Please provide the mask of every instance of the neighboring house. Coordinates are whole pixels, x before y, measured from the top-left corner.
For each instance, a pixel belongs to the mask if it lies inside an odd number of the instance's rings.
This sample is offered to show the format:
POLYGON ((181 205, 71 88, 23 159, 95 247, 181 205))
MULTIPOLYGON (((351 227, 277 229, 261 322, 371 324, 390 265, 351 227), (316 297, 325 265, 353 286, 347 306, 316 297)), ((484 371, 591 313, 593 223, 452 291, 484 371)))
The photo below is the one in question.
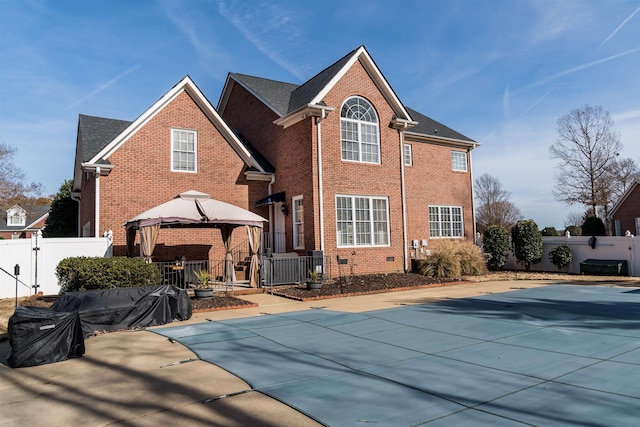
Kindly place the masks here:
MULTIPOLYGON (((346 259, 355 274, 407 270, 412 258, 423 258, 442 238, 474 239, 471 151, 479 143, 403 105, 364 47, 359 47, 300 86, 234 73, 229 74, 216 111, 188 77, 184 79, 133 122, 128 122, 80 115, 74 177, 74 198, 80 201, 80 235, 97 236, 109 229, 114 231, 114 254, 125 253, 124 221, 187 190, 195 190, 255 212, 270 220, 265 227, 265 248, 273 252, 296 252, 323 251, 331 260, 346 259)), ((186 254, 188 258, 220 259, 220 238, 209 230, 162 230, 154 253, 156 261, 186 254)), ((238 235, 237 243, 247 238, 238 235)))
POLYGON ((624 235, 627 231, 636 236, 640 236, 640 181, 635 180, 612 209, 610 215, 614 229, 613 235, 618 236, 624 235))
POLYGON ((43 229, 47 218, 49 214, 49 205, 36 205, 32 206, 27 210, 17 205, 14 205, 4 212, 5 214, 0 223, 0 238, 9 239, 30 238, 33 233, 43 229))

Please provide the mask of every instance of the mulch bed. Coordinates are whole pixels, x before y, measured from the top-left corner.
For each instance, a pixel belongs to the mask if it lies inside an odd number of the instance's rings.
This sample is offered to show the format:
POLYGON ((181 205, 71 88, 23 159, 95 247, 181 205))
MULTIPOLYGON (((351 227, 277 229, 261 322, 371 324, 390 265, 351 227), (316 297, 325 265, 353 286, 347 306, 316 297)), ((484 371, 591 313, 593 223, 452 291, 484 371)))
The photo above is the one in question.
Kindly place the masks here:
MULTIPOLYGON (((447 286, 462 283, 461 279, 437 279, 411 273, 406 274, 398 273, 341 277, 332 281, 325 282, 319 290, 308 290, 305 284, 294 286, 279 286, 273 288, 273 294, 279 296, 300 301, 305 301, 397 291, 431 287, 447 286)), ((199 300, 191 298, 192 309, 194 313, 243 308, 256 307, 255 303, 221 292, 216 294, 209 300, 199 300)), ((56 300, 58 296, 33 296, 22 301, 19 305, 42 307, 50 307, 56 300)), ((256 291, 260 292, 270 292, 270 287, 256 291)))
POLYGON ((404 274, 398 273, 378 274, 349 277, 343 277, 331 282, 325 282, 319 290, 308 290, 305 284, 300 285, 274 288, 273 294, 283 297, 301 301, 305 301, 379 293, 423 288, 453 285, 461 283, 461 279, 438 279, 412 273, 404 274))

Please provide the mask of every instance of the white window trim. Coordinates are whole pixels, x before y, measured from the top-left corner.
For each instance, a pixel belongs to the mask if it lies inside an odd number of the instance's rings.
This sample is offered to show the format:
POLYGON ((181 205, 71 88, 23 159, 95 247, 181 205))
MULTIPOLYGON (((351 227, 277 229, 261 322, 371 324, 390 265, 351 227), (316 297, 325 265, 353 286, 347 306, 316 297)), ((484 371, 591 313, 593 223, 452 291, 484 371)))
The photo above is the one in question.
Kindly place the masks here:
POLYGON ((462 172, 468 172, 468 161, 467 152, 463 151, 452 150, 451 154, 452 164, 452 169, 453 171, 462 172), (460 168, 456 168, 454 162, 454 153, 456 154, 460 154, 464 156, 464 168, 462 169, 460 168))
POLYGON ((390 235, 389 197, 385 196, 354 195, 342 194, 336 194, 336 244, 338 248, 352 248, 357 247, 361 248, 374 247, 387 247, 391 246, 390 235), (370 230, 371 244, 357 244, 355 221, 355 199, 359 198, 367 199, 370 201, 369 205, 370 217, 369 224, 370 230), (352 199, 351 208, 352 212, 351 227, 353 245, 340 245, 340 234, 338 229, 337 208, 337 199, 343 197, 352 199), (373 200, 384 200, 386 209, 386 237, 387 243, 383 244, 375 244, 375 238, 373 214, 373 200))
POLYGON ((10 211, 8 215, 7 225, 12 226, 25 226, 26 224, 26 216, 20 212, 18 211, 10 211))
POLYGON ((428 205, 427 216, 429 227, 429 237, 432 239, 464 239, 464 210, 462 206, 438 205, 428 205), (453 236, 453 226, 454 222, 452 217, 451 222, 451 230, 452 235, 448 236, 444 236, 442 232, 442 227, 441 212, 441 208, 460 209, 460 216, 461 236, 453 236), (428 208, 438 208, 438 214, 439 218, 438 223, 438 236, 431 235, 431 221, 429 217, 430 213, 428 208))
POLYGON ((404 144, 404 154, 403 152, 404 164, 406 166, 412 166, 413 162, 412 149, 412 145, 410 144, 404 144))
POLYGON ((373 164, 381 164, 380 129, 380 122, 379 117, 372 103, 367 99, 361 96, 352 96, 343 101, 340 111, 348 101, 354 98, 360 98, 367 102, 371 107, 371 109, 376 118, 376 122, 371 122, 343 117, 341 113, 340 120, 341 160, 345 162, 373 164), (343 158, 342 153, 342 121, 354 123, 357 125, 358 143, 358 160, 348 159, 343 158), (376 134, 377 161, 373 162, 361 160, 363 151, 362 148, 363 143, 362 138, 362 124, 375 125, 377 129, 376 134))
POLYGON ((305 248, 304 241, 304 212, 303 195, 292 197, 292 209, 293 235, 293 246, 295 250, 301 250, 305 248), (296 201, 302 201, 302 218, 298 218, 298 214, 296 208, 296 201), (299 232, 298 227, 302 224, 302 243, 301 245, 298 236, 299 232))
POLYGON ((170 162, 171 172, 190 173, 197 173, 198 169, 198 135, 197 131, 192 129, 176 128, 171 128, 170 146, 171 154, 170 162), (194 134, 194 170, 184 170, 174 169, 174 131, 187 132, 194 134))

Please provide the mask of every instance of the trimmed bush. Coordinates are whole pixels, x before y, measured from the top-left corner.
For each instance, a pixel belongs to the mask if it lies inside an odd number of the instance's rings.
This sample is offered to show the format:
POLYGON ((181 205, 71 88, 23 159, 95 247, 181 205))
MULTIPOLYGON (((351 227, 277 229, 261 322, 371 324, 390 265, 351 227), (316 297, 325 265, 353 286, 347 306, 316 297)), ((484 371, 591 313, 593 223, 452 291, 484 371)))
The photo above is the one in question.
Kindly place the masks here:
POLYGON ((61 260, 56 269, 56 275, 62 292, 83 291, 97 289, 109 289, 123 287, 131 287, 156 285, 161 283, 162 277, 160 270, 155 265, 146 263, 140 258, 114 257, 110 258, 90 257, 72 257, 61 260))
POLYGON ((489 270, 500 270, 506 262, 509 250, 509 235, 507 230, 501 226, 491 225, 485 231, 483 237, 483 251, 489 255, 487 263, 489 270))
POLYGON ((582 236, 606 236, 606 229, 604 224, 601 219, 594 216, 586 218, 584 223, 582 226, 582 236))
POLYGON ((531 264, 535 264, 540 262, 542 258, 543 246, 541 234, 535 221, 530 220, 520 220, 512 229, 512 240, 514 248, 514 254, 517 260, 525 265, 526 270, 530 270, 531 264))
POLYGON ((572 250, 569 245, 565 243, 555 248, 549 252, 549 260, 559 269, 567 265, 571 262, 572 258, 572 250))
POLYGON ((419 271, 423 275, 441 278, 455 278, 468 275, 481 275, 486 273, 485 259, 481 250, 475 244, 468 242, 464 242, 445 240, 439 242, 437 251, 420 264, 419 271))
POLYGON ((542 230, 541 231, 541 235, 544 236, 558 236, 558 233, 555 227, 546 227, 542 230))

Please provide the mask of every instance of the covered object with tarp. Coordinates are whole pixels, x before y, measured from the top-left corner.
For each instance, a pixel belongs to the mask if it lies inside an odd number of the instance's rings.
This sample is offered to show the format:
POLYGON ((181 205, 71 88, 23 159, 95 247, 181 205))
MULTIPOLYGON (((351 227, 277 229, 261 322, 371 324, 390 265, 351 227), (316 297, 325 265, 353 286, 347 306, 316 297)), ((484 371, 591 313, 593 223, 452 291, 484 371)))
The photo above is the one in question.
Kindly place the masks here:
POLYGON ((34 366, 62 361, 70 358, 82 356, 85 352, 84 340, 82 332, 80 317, 78 312, 57 312, 48 308, 17 306, 14 313, 9 320, 8 327, 9 343, 11 348, 7 361, 8 366, 14 368, 34 366))
POLYGON ((192 308, 187 291, 171 285, 157 285, 153 286, 93 290, 81 292, 69 292, 62 295, 51 308, 27 307, 18 306, 9 320, 9 339, 11 350, 7 360, 9 366, 14 368, 40 365, 62 361, 74 357, 80 357, 85 353, 84 338, 92 335, 96 332, 161 325, 176 320, 188 320, 192 314, 192 308))
POLYGON ((79 312, 84 337, 89 336, 95 332, 162 325, 175 320, 188 320, 192 314, 192 309, 189 297, 186 290, 170 285, 150 286, 92 290, 81 292, 69 292, 62 295, 50 309, 59 312, 79 312))
POLYGON ((232 234, 234 228, 246 225, 251 255, 250 272, 250 285, 258 288, 259 280, 258 270, 259 266, 258 253, 261 244, 262 226, 266 219, 245 209, 214 199, 208 194, 192 190, 180 194, 169 201, 148 210, 136 216, 125 223, 127 239, 127 253, 133 257, 136 233, 140 232, 140 248, 141 254, 149 263, 161 228, 220 228, 225 250, 225 282, 235 282, 235 274, 231 250, 233 249, 232 234))

